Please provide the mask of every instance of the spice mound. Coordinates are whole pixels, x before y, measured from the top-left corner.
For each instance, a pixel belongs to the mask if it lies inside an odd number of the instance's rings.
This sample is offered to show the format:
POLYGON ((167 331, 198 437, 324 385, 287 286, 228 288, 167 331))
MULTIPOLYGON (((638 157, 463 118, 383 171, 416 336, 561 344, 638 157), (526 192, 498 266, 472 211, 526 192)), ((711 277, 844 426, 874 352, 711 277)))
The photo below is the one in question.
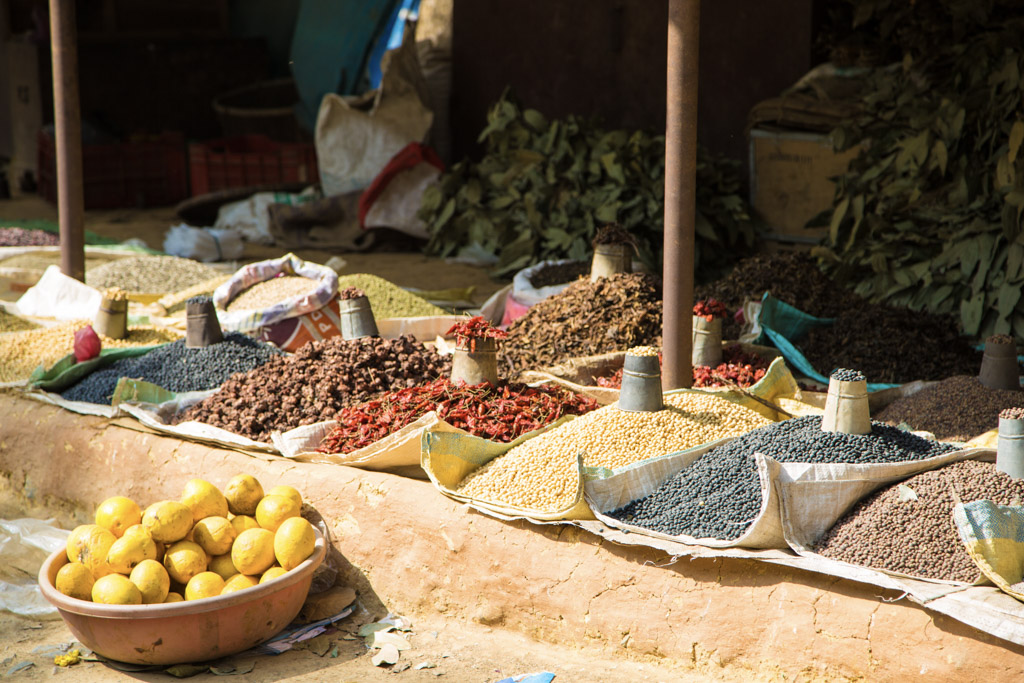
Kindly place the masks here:
POLYGON ((197 391, 217 388, 235 373, 248 371, 281 354, 279 350, 266 343, 238 333, 227 333, 223 341, 201 348, 187 348, 183 339, 154 350, 142 356, 120 359, 106 367, 93 372, 63 392, 62 397, 68 400, 102 404, 110 404, 117 382, 123 377, 147 381, 174 392, 197 391))
POLYGON ((419 296, 403 289, 387 280, 371 274, 360 273, 339 276, 339 289, 354 287, 363 291, 369 300, 375 319, 380 320, 390 318, 436 316, 445 315, 445 311, 419 296))
MULTIPOLYGON (((742 388, 750 387, 764 377, 771 361, 759 355, 745 352, 739 344, 731 344, 723 349, 722 363, 715 367, 696 365, 692 367, 693 388, 722 388, 737 385, 742 388)), ((597 386, 617 389, 621 388, 623 371, 620 367, 611 376, 595 378, 597 386)))
POLYGON ((994 463, 967 460, 914 476, 900 483, 881 489, 858 503, 816 543, 816 551, 829 558, 878 569, 945 581, 975 582, 981 574, 961 542, 951 520, 954 503, 986 499, 1004 505, 1020 505, 1024 498, 1024 482, 996 470, 994 463))
MULTIPOLYGON (((0 383, 27 379, 38 366, 49 367, 73 351, 75 332, 92 323, 81 319, 50 327, 0 334, 0 383)), ((103 349, 164 344, 180 338, 181 332, 150 326, 129 326, 127 338, 119 340, 101 336, 100 340, 103 349)))
POLYGON ((913 394, 899 398, 876 415, 877 419, 896 425, 904 423, 914 429, 928 431, 941 440, 965 441, 998 427, 998 419, 1001 409, 1024 406, 1024 392, 1009 390, 991 389, 982 385, 976 376, 957 375, 928 386, 913 394))
POLYGON ((654 412, 631 412, 619 410, 616 405, 606 406, 526 441, 471 473, 458 487, 457 492, 473 498, 550 512, 564 510, 574 502, 579 488, 577 457, 581 455, 584 466, 619 468, 647 459, 686 449, 728 436, 734 436, 770 423, 768 419, 745 407, 714 395, 692 392, 681 392, 664 395, 665 409, 654 412))
POLYGON ((227 311, 232 312, 262 309, 298 296, 310 294, 317 288, 317 281, 305 277, 290 275, 281 275, 254 284, 237 295, 226 306, 227 311))
POLYGON ((224 384, 219 391, 174 418, 175 423, 192 420, 216 426, 257 441, 269 442, 272 431, 283 431, 333 418, 343 408, 399 388, 414 386, 450 374, 451 356, 441 356, 409 336, 394 339, 367 337, 350 340, 336 337, 302 346, 292 356, 278 356, 248 373, 235 375, 224 384))
POLYGON ((585 280, 576 281, 560 293, 550 296, 529 309, 525 315, 512 323, 499 352, 499 368, 511 377, 529 369, 540 369, 572 358, 611 352, 640 345, 660 345, 662 319, 659 281, 649 274, 618 274, 592 282, 585 280))
POLYGON ((19 227, 0 227, 0 246, 55 246, 59 244, 59 235, 38 229, 27 229, 19 227))
POLYGON ((724 540, 736 540, 753 524, 761 509, 761 487, 754 454, 761 453, 783 462, 820 463, 880 463, 918 460, 936 456, 954 450, 954 446, 924 439, 881 423, 873 423, 870 434, 856 435, 821 431, 821 416, 807 416, 787 420, 757 429, 706 453, 689 466, 671 477, 652 493, 610 513, 615 519, 665 534, 724 540))
POLYGON ((373 400, 342 409, 334 419, 341 424, 321 442, 316 451, 323 453, 349 453, 374 443, 406 426, 431 411, 435 411, 440 419, 473 435, 498 442, 509 442, 524 434, 547 425, 566 415, 580 415, 599 408, 596 402, 556 385, 544 385, 534 388, 521 384, 509 384, 495 387, 486 382, 475 386, 456 384, 444 377, 427 384, 400 389, 373 400))
POLYGON ((99 289, 118 287, 133 292, 156 293, 170 293, 185 289, 209 280, 220 275, 219 271, 196 261, 172 256, 148 255, 114 260, 86 271, 86 284, 99 289))

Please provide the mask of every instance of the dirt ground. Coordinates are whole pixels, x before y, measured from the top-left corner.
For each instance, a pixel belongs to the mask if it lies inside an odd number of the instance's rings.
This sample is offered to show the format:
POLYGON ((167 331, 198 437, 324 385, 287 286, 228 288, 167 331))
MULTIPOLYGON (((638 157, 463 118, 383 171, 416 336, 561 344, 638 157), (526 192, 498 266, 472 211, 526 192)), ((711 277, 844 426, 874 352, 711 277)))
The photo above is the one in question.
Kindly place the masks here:
MULTIPOLYGON (((696 664, 694 668, 675 667, 664 662, 612 659, 595 651, 567 649, 536 642, 523 635, 477 624, 434 618, 414 622, 412 634, 405 634, 411 646, 394 666, 376 667, 371 663, 372 653, 355 634, 361 615, 357 613, 339 623, 338 631, 318 637, 313 646, 322 656, 307 648, 291 650, 277 656, 243 654, 213 662, 214 666, 246 673, 234 679, 256 682, 281 681, 335 681, 342 683, 382 681, 424 681, 493 682, 514 675, 545 671, 557 674, 553 683, 609 683, 664 682, 693 683, 711 681, 730 682, 784 680, 780 677, 696 664)), ((68 683, 100 681, 145 681, 162 682, 176 679, 162 671, 124 672, 107 663, 86 661, 64 669, 53 664, 53 650, 75 640, 62 621, 35 621, 0 611, 0 676, 13 680, 38 681, 57 678, 68 683), (9 673, 25 662, 32 662, 34 666, 9 673)), ((219 674, 203 673, 188 679, 194 681, 232 681, 219 674)))

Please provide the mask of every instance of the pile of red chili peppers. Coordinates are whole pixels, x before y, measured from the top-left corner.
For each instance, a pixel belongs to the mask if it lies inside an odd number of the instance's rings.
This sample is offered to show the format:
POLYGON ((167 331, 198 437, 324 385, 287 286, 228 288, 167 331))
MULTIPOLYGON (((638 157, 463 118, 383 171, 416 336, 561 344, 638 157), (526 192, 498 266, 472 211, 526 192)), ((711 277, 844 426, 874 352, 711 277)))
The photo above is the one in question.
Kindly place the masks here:
POLYGON ((458 322, 447 331, 446 336, 455 336, 458 347, 472 352, 476 350, 476 340, 488 338, 497 339, 503 339, 507 337, 507 333, 490 325, 482 316, 477 316, 458 322))
MULTIPOLYGON (((702 366, 693 366, 693 388, 713 388, 727 386, 734 383, 745 389, 764 377, 770 361, 758 355, 744 352, 741 346, 734 344, 723 349, 723 362, 716 367, 702 366)), ((617 389, 621 388, 622 372, 621 368, 609 377, 596 377, 597 386, 617 389)))
POLYGON ((724 304, 713 298, 699 301, 693 306, 693 315, 704 318, 708 322, 712 321, 714 317, 725 317, 727 314, 727 310, 724 304))
POLYGON ((430 411, 435 411, 441 419, 476 436, 499 442, 508 442, 568 415, 579 415, 598 409, 598 404, 593 400, 556 385, 530 387, 523 384, 506 384, 496 387, 486 382, 476 385, 455 384, 445 377, 428 384, 405 388, 387 394, 380 398, 345 408, 335 418, 340 424, 318 446, 317 451, 323 453, 348 453, 372 444, 413 422, 430 411))

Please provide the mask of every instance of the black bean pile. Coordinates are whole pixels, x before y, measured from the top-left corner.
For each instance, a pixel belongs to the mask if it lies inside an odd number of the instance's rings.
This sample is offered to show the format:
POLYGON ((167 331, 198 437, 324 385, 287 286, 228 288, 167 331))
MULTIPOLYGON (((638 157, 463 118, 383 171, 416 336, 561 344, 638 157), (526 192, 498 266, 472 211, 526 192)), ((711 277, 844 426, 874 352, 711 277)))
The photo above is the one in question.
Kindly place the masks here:
POLYGON ((266 343, 238 333, 228 333, 221 342, 202 348, 186 348, 184 338, 158 348, 142 356, 120 359, 108 366, 93 372, 63 392, 61 397, 70 400, 109 405, 119 379, 125 377, 147 381, 174 392, 198 391, 217 388, 234 374, 251 370, 280 355, 281 351, 266 343))
POLYGON ((917 475, 897 484, 881 489, 858 503, 817 542, 815 550, 826 557, 864 566, 938 580, 973 582, 979 577, 979 571, 962 544, 952 522, 952 510, 958 497, 962 503, 985 499, 1004 505, 1020 505, 1024 498, 1024 482, 996 470, 994 463, 967 460, 917 475))
POLYGON ((572 282, 590 272, 590 262, 576 261, 556 264, 549 264, 535 271, 530 278, 530 283, 534 288, 538 288, 572 282))
POLYGON ((902 383, 918 380, 938 380, 957 374, 977 374, 981 363, 981 352, 974 349, 968 340, 959 336, 956 323, 952 318, 888 307, 862 301, 845 309, 837 318, 833 326, 814 329, 796 344, 813 367, 824 373, 839 365, 856 367, 876 383, 902 383))
POLYGON ((578 280, 562 291, 541 301, 509 326, 508 334, 499 351, 499 371, 511 378, 526 370, 545 368, 573 357, 605 353, 646 345, 660 346, 662 319, 661 285, 659 279, 646 273, 618 274, 592 282, 588 280, 578 280))
POLYGON ((840 368, 833 371, 829 378, 833 380, 846 382, 861 381, 865 381, 865 375, 859 371, 844 368, 840 368))
POLYGON ((1019 391, 990 389, 981 384, 976 376, 956 375, 927 387, 916 393, 896 400, 877 414, 876 419, 895 425, 905 424, 916 430, 929 431, 941 440, 965 441, 998 427, 998 418, 1001 410, 1013 407, 1024 407, 1024 392, 1019 391))
POLYGON ((216 426, 258 441, 269 442, 271 433, 334 418, 341 409, 398 389, 423 384, 450 373, 452 356, 441 356, 409 336, 390 339, 375 337, 346 340, 339 336, 302 346, 293 355, 278 357, 248 373, 236 375, 226 382, 217 393, 177 416, 175 422, 193 420, 216 426))
POLYGON ((1014 407, 1002 410, 999 414, 999 418, 1007 420, 1017 420, 1024 419, 1024 407, 1014 407))
POLYGON ((805 416, 761 427, 704 454, 689 467, 677 473, 651 494, 609 513, 615 519, 666 534, 735 541, 749 528, 761 509, 761 491, 753 453, 760 452, 782 462, 820 463, 879 463, 921 460, 954 450, 953 446, 923 439, 912 434, 880 423, 873 423, 871 434, 857 435, 821 431, 821 416, 805 416))
POLYGON ((19 227, 0 227, 0 246, 54 246, 59 244, 59 235, 38 229, 27 229, 19 227))

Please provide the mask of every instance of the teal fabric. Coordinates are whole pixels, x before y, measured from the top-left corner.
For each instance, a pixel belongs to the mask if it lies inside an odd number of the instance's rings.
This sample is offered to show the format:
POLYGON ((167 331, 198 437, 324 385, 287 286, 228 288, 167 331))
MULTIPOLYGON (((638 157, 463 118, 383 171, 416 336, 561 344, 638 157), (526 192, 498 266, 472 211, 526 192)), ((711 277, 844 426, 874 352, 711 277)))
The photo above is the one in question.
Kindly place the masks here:
MULTIPOLYGON (((755 342, 759 344, 770 343, 779 349, 786 361, 800 373, 823 384, 828 384, 828 377, 815 369, 799 349, 797 343, 810 331, 816 328, 832 326, 836 320, 832 318, 818 318, 805 313, 794 307, 773 297, 770 293, 765 293, 758 321, 762 328, 761 334, 755 342)), ((900 386, 892 383, 874 383, 868 382, 867 391, 872 392, 900 386)), ((831 372, 832 368, 827 368, 825 372, 831 372)))
POLYGON ((368 59, 374 43, 386 28, 399 0, 302 0, 291 48, 291 68, 300 98, 297 113, 301 122, 310 130, 314 129, 321 101, 326 94, 359 95, 369 88, 368 59))

